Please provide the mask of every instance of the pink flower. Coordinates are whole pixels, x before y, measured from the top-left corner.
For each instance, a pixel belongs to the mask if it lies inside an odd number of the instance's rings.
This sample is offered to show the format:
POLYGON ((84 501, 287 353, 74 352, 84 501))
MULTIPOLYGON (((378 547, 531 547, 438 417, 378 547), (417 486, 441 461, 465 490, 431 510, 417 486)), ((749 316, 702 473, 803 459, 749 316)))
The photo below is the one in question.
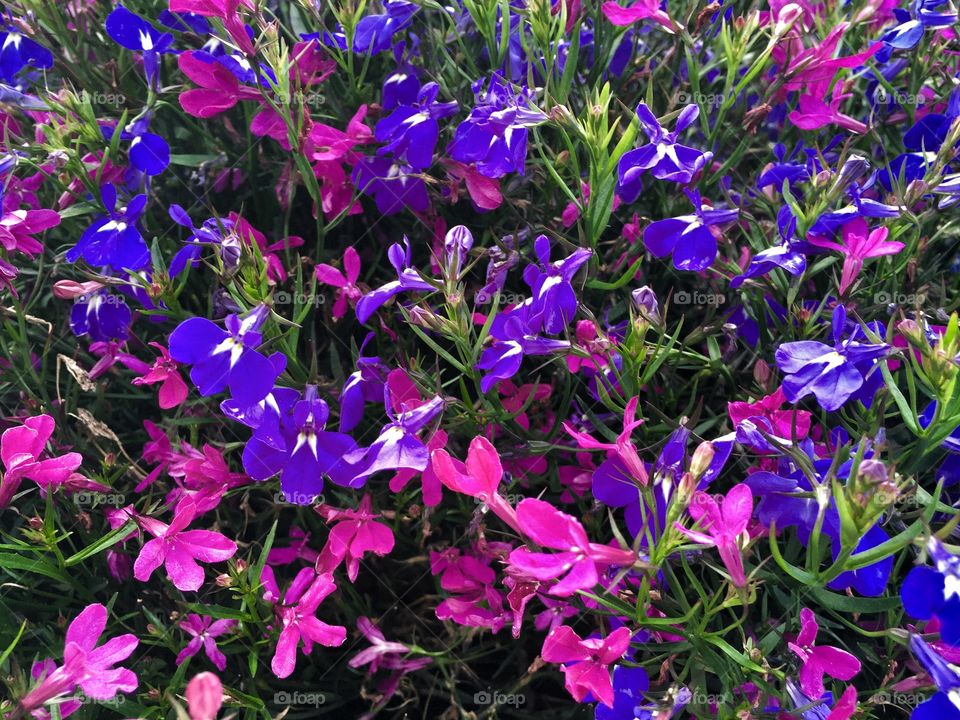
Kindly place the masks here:
POLYGON ((249 56, 255 55, 256 51, 251 39, 247 34, 243 21, 238 12, 240 6, 250 9, 255 8, 251 0, 170 0, 170 12, 193 12, 204 16, 220 18, 234 43, 245 54, 249 56))
POLYGON ((576 440, 580 448, 591 450, 608 450, 620 460, 631 476, 645 486, 649 482, 648 472, 636 449, 631 440, 632 431, 645 421, 635 418, 639 397, 634 397, 627 404, 624 413, 622 430, 615 443, 607 443, 598 441, 590 435, 576 430, 568 423, 564 421, 563 426, 567 433, 576 440))
POLYGON ((45 664, 44 669, 49 670, 40 684, 20 701, 20 707, 28 713, 37 710, 50 700, 72 693, 78 685, 87 697, 98 700, 110 700, 120 693, 134 692, 138 684, 137 676, 129 669, 114 666, 129 657, 140 643, 134 634, 127 634, 111 639, 98 648, 97 643, 105 628, 108 615, 106 608, 100 604, 90 604, 70 623, 66 633, 64 652, 64 666, 57 667, 51 663, 45 664))
POLYGON ((515 511, 510 505, 498 492, 499 485, 503 475, 503 470, 498 453, 489 441, 480 435, 471 440, 465 465, 455 460, 443 449, 434 450, 431 456, 433 468, 443 485, 456 492, 462 493, 481 500, 510 527, 519 532, 515 511))
POLYGON ((630 645, 631 633, 627 627, 620 627, 605 638, 592 638, 582 639, 568 626, 563 625, 548 633, 541 652, 543 660, 553 663, 562 663, 562 670, 565 676, 565 686, 576 701, 582 702, 589 692, 608 707, 613 707, 614 694, 608 666, 623 656, 630 645))
POLYGON ((820 247, 832 249, 842 253, 844 258, 839 289, 841 296, 851 286, 861 271, 865 259, 899 253, 906 246, 900 241, 887 241, 888 228, 882 227, 870 231, 867 221, 863 218, 858 218, 845 224, 842 228, 842 243, 834 242, 822 237, 809 237, 810 243, 820 247))
POLYGON ((331 648, 341 645, 346 640, 346 628, 342 626, 331 626, 317 619, 315 613, 321 602, 337 588, 330 573, 316 574, 312 568, 305 568, 297 576, 284 596, 282 605, 275 610, 282 627, 270 668, 279 679, 289 677, 295 669, 297 648, 302 641, 304 654, 312 652, 314 642, 331 648))
POLYGON ((31 257, 35 256, 43 251, 43 246, 37 239, 32 236, 56 226, 60 223, 60 216, 56 211, 45 209, 36 210, 18 210, 0 213, 0 244, 9 252, 20 252, 31 257))
POLYGON ((383 634, 370 619, 362 616, 357 619, 357 627, 371 645, 350 659, 349 666, 356 669, 368 664, 371 675, 381 668, 394 671, 388 679, 377 686, 383 697, 379 702, 382 703, 394 694, 401 678, 406 674, 422 668, 432 663, 432 658, 406 658, 412 652, 409 647, 401 643, 386 641, 383 634))
POLYGON ((670 33, 676 32, 677 26, 667 13, 660 9, 660 4, 655 0, 640 0, 629 7, 624 7, 613 1, 605 2, 601 7, 602 12, 611 24, 620 27, 630 25, 641 20, 650 18, 662 26, 670 33))
POLYGON ((110 340, 90 343, 89 349, 91 353, 100 357, 89 372, 90 379, 98 379, 109 369, 118 363, 135 372, 144 373, 148 371, 149 366, 134 356, 124 351, 122 343, 110 340))
POLYGON ((332 311, 333 318, 338 320, 346 314, 348 306, 353 307, 362 296, 362 292, 356 284, 360 274, 361 267, 359 255, 353 247, 349 247, 345 250, 343 261, 344 272, 324 263, 318 264, 314 270, 318 281, 337 288, 336 299, 332 311))
POLYGON ((309 547, 310 534, 297 527, 293 527, 290 531, 291 544, 286 547, 273 547, 268 554, 267 562, 271 565, 284 565, 292 563, 298 559, 302 559, 314 565, 319 557, 319 552, 309 547))
POLYGON ((0 479, 0 509, 6 507, 19 488, 23 478, 31 479, 46 489, 61 485, 74 478, 86 480, 83 476, 75 475, 75 471, 82 462, 82 456, 78 453, 73 452, 43 460, 39 459, 55 427, 54 419, 47 415, 25 418, 23 426, 7 429, 0 437, 0 458, 6 471, 0 479))
POLYGON ((178 63, 181 71, 191 80, 200 87, 183 92, 179 97, 180 104, 184 111, 195 117, 208 118, 228 110, 242 100, 260 100, 260 92, 253 88, 242 86, 237 78, 223 65, 215 61, 206 61, 197 56, 197 53, 188 51, 179 56, 178 63))
POLYGON ((784 410, 780 409, 786 401, 782 389, 778 388, 775 392, 751 403, 747 402, 728 402, 728 415, 735 426, 739 426, 741 422, 752 418, 759 417, 769 420, 771 426, 775 435, 781 438, 802 440, 808 435, 811 423, 811 412, 793 409, 784 410), (794 424, 796 428, 796 438, 794 438, 794 424))
POLYGON ((138 386, 161 383, 159 394, 159 405, 161 409, 169 409, 180 405, 187 397, 188 389, 178 370, 178 364, 172 360, 167 349, 159 343, 151 342, 150 345, 158 349, 160 354, 150 369, 140 377, 133 380, 132 384, 138 386))
POLYGON ((727 494, 721 505, 710 495, 701 491, 695 492, 691 500, 688 512, 693 519, 699 523, 702 531, 689 530, 677 523, 677 529, 695 542, 717 548, 735 586, 744 587, 746 583, 739 542, 745 533, 753 511, 753 497, 748 485, 742 483, 733 487, 727 494))
POLYGON ((548 503, 538 499, 526 498, 518 504, 516 513, 520 531, 540 546, 561 550, 557 553, 532 552, 525 547, 514 549, 509 556, 511 574, 518 574, 541 581, 563 578, 547 592, 552 595, 569 596, 581 589, 592 589, 598 582, 598 567, 613 565, 631 567, 637 558, 633 550, 626 550, 589 542, 582 525, 573 517, 561 512, 548 503))
POLYGON ((861 662, 850 653, 835 647, 814 645, 819 629, 814 613, 809 608, 802 608, 800 612, 801 630, 794 643, 788 643, 789 648, 802 660, 803 664, 799 674, 800 687, 807 696, 813 699, 820 699, 825 692, 823 679, 824 675, 845 681, 852 679, 861 669, 861 662))
POLYGON ((217 675, 209 672, 203 672, 194 676, 187 685, 185 693, 190 717, 191 720, 215 720, 222 706, 223 700, 223 691, 222 684, 217 675))
POLYGON ((825 720, 849 720, 857 710, 857 692, 855 687, 851 685, 846 688, 825 720))
POLYGON ((145 582, 160 565, 164 565, 168 577, 180 591, 196 591, 202 586, 204 577, 203 568, 196 562, 221 562, 233 557, 237 550, 237 545, 220 533, 206 530, 185 530, 195 517, 198 508, 191 500, 179 504, 169 525, 148 517, 139 517, 138 521, 144 529, 155 537, 144 545, 134 564, 134 578, 145 582))
POLYGON ((369 552, 382 556, 389 554, 394 546, 394 537, 391 529, 386 525, 377 521, 382 515, 372 512, 372 496, 367 492, 356 509, 340 509, 324 504, 318 506, 314 509, 328 524, 335 523, 331 529, 326 543, 317 562, 317 569, 321 572, 331 572, 339 566, 341 562, 346 561, 348 578, 355 583, 359 569, 359 565, 364 553, 369 552))
POLYGON ((222 672, 226 666, 226 657, 217 646, 215 638, 230 632, 237 626, 237 621, 230 619, 216 619, 191 613, 180 621, 179 627, 193 637, 178 655, 175 662, 178 666, 191 657, 197 654, 202 646, 209 660, 222 672))
POLYGON ((461 163, 449 159, 441 160, 449 175, 456 181, 462 180, 466 186, 467 192, 474 204, 481 210, 487 211, 495 209, 501 205, 503 201, 499 179, 488 178, 480 174, 474 166, 461 163))

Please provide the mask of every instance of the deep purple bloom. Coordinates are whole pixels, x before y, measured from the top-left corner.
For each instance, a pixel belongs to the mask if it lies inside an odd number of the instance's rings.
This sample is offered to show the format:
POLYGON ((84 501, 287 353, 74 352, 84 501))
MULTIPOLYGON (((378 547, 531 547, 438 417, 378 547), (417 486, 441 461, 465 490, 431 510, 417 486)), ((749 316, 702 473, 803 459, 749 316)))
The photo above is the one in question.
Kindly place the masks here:
POLYGON ((886 46, 876 57, 881 62, 886 62, 892 50, 909 49, 913 48, 919 43, 926 28, 937 29, 950 27, 957 22, 957 15, 956 11, 948 12, 939 12, 938 8, 946 4, 946 0, 913 0, 909 5, 909 10, 894 8, 893 12, 898 24, 882 35, 880 39, 886 46))
POLYGON ((936 617, 940 624, 940 635, 943 642, 953 646, 960 646, 960 596, 956 593, 960 584, 960 558, 949 553, 933 535, 927 543, 928 552, 937 569, 924 566, 914 567, 907 576, 902 586, 901 593, 905 611, 912 617, 922 620, 929 620, 936 617))
POLYGON ((289 502, 308 505, 322 491, 324 475, 338 485, 357 487, 363 484, 353 482, 355 469, 345 457, 357 448, 354 439, 344 434, 324 430, 330 411, 326 403, 318 397, 316 387, 308 384, 302 396, 290 388, 277 388, 255 407, 244 409, 236 402, 224 403, 222 408, 228 416, 254 427, 254 432, 243 453, 243 468, 253 480, 263 481, 279 473, 282 491, 289 502))
MULTIPOLYGON (((437 101, 439 90, 437 83, 431 82, 421 87, 411 102, 401 101, 391 114, 379 121, 375 128, 375 136, 378 141, 386 144, 377 151, 379 155, 391 153, 399 159, 405 160, 413 170, 424 170, 432 164, 433 154, 439 134, 438 120, 453 114, 457 111, 458 102, 442 103, 437 101)), ((383 95, 387 94, 386 84, 383 95)))
POLYGON ((580 267, 590 259, 592 251, 581 247, 564 259, 550 263, 551 252, 550 243, 546 235, 540 235, 533 244, 540 266, 528 265, 524 272, 524 279, 532 291, 531 303, 527 311, 528 325, 551 334, 560 334, 574 318, 578 303, 576 294, 571 282, 580 267))
POLYGON ((72 263, 82 258, 92 266, 108 266, 115 270, 139 270, 147 266, 150 261, 149 251, 137 223, 144 210, 147 200, 146 194, 136 195, 128 204, 117 209, 117 194, 113 184, 106 184, 101 189, 103 203, 107 210, 108 214, 97 219, 82 235, 77 244, 66 253, 66 260, 72 263))
MULTIPOLYGON (((134 168, 149 176, 160 174, 169 165, 170 155, 170 148, 164 139, 158 135, 148 132, 150 118, 148 114, 127 125, 121 132, 121 140, 130 141, 129 154, 130 161, 134 168)), ((101 130, 105 138, 109 143, 116 129, 105 125, 101 130)))
POLYGON ((914 709, 911 715, 911 720, 960 720, 960 711, 954 699, 960 696, 960 673, 918 635, 911 635, 909 642, 910 649, 932 680, 938 692, 914 709))
POLYGON ((623 665, 616 665, 613 669, 612 677, 614 697, 613 706, 609 707, 600 701, 596 706, 595 713, 595 720, 653 720, 652 711, 656 705, 645 700, 644 695, 649 690, 649 678, 646 671, 640 667, 630 667, 623 665), (643 709, 644 705, 649 705, 650 709, 643 709))
POLYGON ((101 290, 96 292, 77 297, 71 310, 70 323, 72 332, 77 336, 89 336, 94 342, 106 342, 111 340, 124 341, 128 338, 130 324, 132 317, 131 311, 122 297, 101 290))
POLYGON ((357 369, 346 379, 340 393, 340 417, 339 428, 341 432, 348 432, 357 426, 361 420, 366 402, 383 401, 389 369, 377 356, 362 356, 363 349, 375 334, 369 333, 360 348, 361 353, 356 362, 357 369))
POLYGON ((570 348, 570 342, 541 337, 529 327, 522 314, 510 314, 495 333, 491 327, 491 333, 498 341, 483 352, 475 368, 487 371, 481 380, 481 391, 488 392, 499 380, 513 378, 518 373, 524 355, 548 355, 564 351, 570 348))
POLYGON ((51 52, 34 41, 20 33, 13 26, 7 26, 0 34, 0 81, 16 88, 20 87, 17 76, 24 67, 28 66, 38 69, 50 69, 53 65, 53 56, 51 52))
POLYGON ((698 106, 694 104, 686 106, 679 115, 673 132, 666 131, 645 103, 641 102, 635 110, 641 126, 650 142, 623 155, 618 164, 618 193, 625 202, 632 202, 637 198, 642 187, 642 175, 649 170, 654 178, 687 184, 691 182, 696 174, 701 171, 712 158, 712 153, 700 151, 677 142, 678 136, 697 119, 699 112, 698 106))
POLYGON ((105 25, 107 33, 113 40, 126 49, 142 52, 146 76, 149 84, 156 85, 158 81, 159 58, 161 54, 172 52, 173 36, 168 33, 161 33, 145 20, 119 4, 107 18, 105 25))
MULTIPOLYGON (((274 358, 268 359, 255 350, 262 342, 262 336, 258 331, 269 314, 269 308, 260 305, 244 316, 230 315, 225 320, 226 330, 206 318, 194 317, 182 322, 169 337, 169 353, 175 361, 193 366, 189 375, 202 396, 208 396, 221 392, 229 386, 233 398, 242 406, 252 405, 263 399, 270 391, 284 367, 277 367, 274 358)), ((284 361, 285 357, 278 353, 277 360, 284 361)))
POLYGON ((746 270, 741 274, 731 279, 730 287, 735 289, 740 287, 745 280, 765 275, 778 267, 793 276, 801 275, 806 270, 806 258, 797 243, 794 242, 797 223, 797 219, 786 204, 778 213, 778 226, 782 239, 781 243, 760 252, 753 256, 746 270))
POLYGON ((645 246, 656 257, 661 258, 672 253, 674 266, 679 270, 700 271, 710 266, 716 258, 717 248, 717 239, 714 234, 714 227, 737 220, 739 209, 714 209, 702 204, 699 191, 684 190, 695 208, 694 214, 681 216, 653 222, 645 228, 643 236, 645 246))
POLYGON ((380 471, 405 469, 421 471, 427 467, 430 457, 429 450, 416 434, 442 412, 444 405, 443 398, 439 396, 409 409, 403 408, 398 412, 394 411, 389 395, 389 388, 385 388, 385 407, 391 422, 383 427, 379 436, 368 448, 359 448, 343 459, 355 466, 351 487, 360 487, 368 477, 380 471))
POLYGON ((495 73, 490 79, 487 89, 482 91, 482 80, 474 84, 476 104, 468 117, 458 127, 449 149, 451 158, 464 163, 475 163, 478 173, 490 178, 498 178, 512 172, 524 175, 528 129, 547 121, 547 115, 532 106, 532 93, 524 88, 517 88, 507 83, 501 75, 495 73))
POLYGON ((363 296, 358 302, 356 307, 357 317, 360 322, 366 322, 376 310, 394 296, 404 291, 413 290, 425 292, 431 292, 437 289, 423 279, 418 271, 411 266, 411 250, 409 240, 404 236, 404 244, 394 243, 388 250, 388 257, 399 279, 387 283, 363 296))
MULTIPOLYGON (((418 4, 405 0, 383 0, 384 13, 367 15, 358 22, 354 30, 351 49, 353 53, 371 55, 388 50, 392 47, 394 35, 409 25, 413 15, 419 8, 418 4)), ((347 39, 342 27, 338 25, 338 31, 323 34, 323 44, 343 50, 347 50, 347 39)), ((303 36, 307 39, 318 36, 303 36)))
POLYGON ((813 394, 822 408, 829 411, 835 411, 844 404, 865 385, 867 377, 873 369, 876 361, 888 354, 890 347, 884 343, 861 342, 855 339, 857 332, 843 340, 846 329, 846 311, 842 305, 838 305, 833 314, 832 325, 833 347, 816 341, 800 341, 785 343, 779 347, 775 354, 777 365, 785 374, 782 385, 784 395, 789 402, 795 403, 807 395, 813 394))
POLYGON ((158 20, 161 24, 170 29, 179 32, 192 32, 202 37, 207 36, 211 31, 211 26, 209 21, 202 15, 192 12, 186 12, 174 13, 167 10, 162 10, 158 16, 158 20))
POLYGON ((373 196, 378 210, 385 215, 397 214, 405 208, 417 213, 424 213, 429 207, 429 199, 425 183, 410 166, 382 157, 366 157, 356 161, 351 178, 355 187, 365 194, 373 196))

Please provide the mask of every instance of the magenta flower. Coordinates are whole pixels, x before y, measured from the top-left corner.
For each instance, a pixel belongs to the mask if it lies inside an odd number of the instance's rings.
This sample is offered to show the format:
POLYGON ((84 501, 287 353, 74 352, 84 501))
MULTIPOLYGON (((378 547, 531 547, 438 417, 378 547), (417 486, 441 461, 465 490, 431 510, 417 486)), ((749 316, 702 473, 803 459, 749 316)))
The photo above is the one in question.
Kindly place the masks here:
POLYGON ((616 26, 627 26, 644 19, 652 19, 665 28, 668 32, 673 33, 677 30, 677 26, 667 13, 661 10, 659 0, 639 0, 629 7, 624 7, 611 0, 602 4, 601 10, 609 22, 616 26))
POLYGON ((179 96, 180 106, 190 115, 200 118, 208 118, 228 110, 242 100, 260 100, 260 93, 255 88, 244 86, 231 71, 212 56, 198 51, 181 53, 178 60, 180 70, 199 87, 186 91, 179 96))
POLYGON ((197 591, 203 583, 204 575, 202 567, 196 562, 220 562, 233 557, 237 550, 237 544, 220 533, 206 530, 185 530, 196 516, 197 508, 193 500, 187 499, 178 504, 171 525, 146 517, 138 517, 138 521, 143 529, 155 537, 144 545, 134 564, 134 578, 145 582, 159 566, 164 564, 168 577, 180 591, 197 591))
POLYGON ((794 643, 788 643, 789 648, 802 660, 803 664, 799 674, 800 687, 806 695, 813 699, 820 699, 825 692, 823 679, 824 675, 845 681, 852 679, 861 669, 861 662, 850 653, 832 646, 818 646, 814 645, 819 629, 814 613, 808 607, 800 610, 801 630, 794 643))
POLYGON ((270 668, 279 679, 289 677, 295 669, 297 648, 302 641, 304 654, 312 652, 314 642, 329 647, 339 647, 346 639, 346 627, 328 625, 315 617, 315 613, 321 602, 337 588, 330 573, 316 574, 312 568, 305 568, 295 579, 284 595, 283 604, 275 610, 282 627, 270 668))
POLYGON ((137 386, 161 383, 158 396, 160 409, 169 409, 179 406, 188 396, 188 389, 178 370, 178 364, 171 358, 167 349, 159 343, 151 342, 150 345, 158 349, 160 354, 150 369, 140 377, 133 380, 132 384, 137 386))
MULTIPOLYGON (((47 209, 23 210, 17 210, 6 212, 0 211, 0 244, 8 253, 19 252, 27 255, 31 258, 43 252, 43 246, 33 235, 41 233, 60 224, 61 217, 56 211, 47 209)), ((2 193, 0 193, 0 202, 2 202, 2 193)))
POLYGON ((64 652, 64 665, 49 672, 40 683, 20 701, 20 707, 27 712, 35 711, 51 700, 72 693, 78 686, 87 697, 98 700, 110 700, 120 693, 134 692, 138 684, 137 675, 128 669, 114 666, 129 657, 140 643, 134 634, 126 634, 109 640, 98 647, 97 642, 105 629, 108 615, 106 607, 101 604, 90 604, 70 624, 66 633, 64 652))
POLYGON ((702 531, 690 530, 677 523, 677 529, 695 542, 717 548, 735 586, 744 587, 746 583, 739 541, 746 533, 746 529, 753 512, 753 500, 752 493, 748 485, 740 483, 730 490, 720 506, 711 495, 700 491, 695 492, 691 500, 688 512, 693 519, 698 522, 702 531))
POLYGON ((634 397, 628 403, 624 412, 622 430, 615 443, 607 443, 598 441, 588 434, 576 430, 568 423, 564 421, 563 426, 566 431, 578 444, 580 448, 591 450, 608 450, 610 457, 619 460, 632 477, 645 487, 649 480, 647 469, 631 439, 632 431, 644 422, 642 419, 635 419, 639 397, 634 397))
POLYGON ((55 427, 54 419, 48 415, 25 418, 23 426, 7 429, 0 437, 0 455, 5 471, 0 481, 0 509, 6 507, 19 488, 23 479, 27 478, 36 482, 44 488, 54 487, 64 483, 73 477, 82 460, 82 456, 78 453, 73 452, 60 456, 39 460, 55 427))
POLYGON ((222 672, 226 666, 226 657, 217 646, 215 638, 232 631, 237 625, 237 621, 232 619, 215 619, 208 616, 203 616, 191 613, 179 622, 179 627, 193 637, 178 655, 175 662, 178 666, 191 657, 197 654, 202 646, 209 660, 222 672))
POLYGON ((389 554, 394 546, 394 537, 391 529, 386 525, 377 521, 381 515, 372 511, 372 502, 371 495, 366 493, 356 509, 339 509, 322 503, 314 509, 329 524, 333 523, 328 538, 317 563, 317 568, 322 572, 331 572, 339 566, 341 562, 346 561, 347 573, 351 582, 355 582, 358 575, 359 565, 364 553, 369 552, 382 556, 389 554))
POLYGON ((430 664, 433 660, 429 657, 419 658, 408 658, 411 652, 410 648, 402 643, 387 641, 383 634, 369 618, 361 616, 357 620, 357 628, 372 645, 361 651, 347 662, 351 668, 358 668, 368 664, 370 675, 381 669, 388 669, 394 671, 385 682, 378 684, 377 688, 383 696, 381 703, 393 695, 403 675, 420 669, 430 664))
POLYGON ((630 644, 631 633, 627 627, 620 627, 605 638, 592 638, 582 639, 568 626, 563 625, 550 632, 544 643, 540 656, 547 662, 563 664, 561 668, 565 676, 565 686, 576 701, 582 702, 589 693, 609 707, 613 707, 614 695, 608 667, 625 654, 630 644))
POLYGON ((503 476, 503 470, 498 453, 491 443, 485 437, 477 436, 471 441, 465 464, 455 460, 443 449, 434 450, 431 456, 433 469, 442 484, 454 491, 473 497, 482 501, 511 528, 519 532, 515 509, 497 492, 503 476))
POLYGON ((355 306, 357 302, 362 296, 362 291, 357 287, 356 283, 359 277, 361 268, 359 255, 353 247, 348 247, 344 252, 343 264, 344 272, 324 263, 318 264, 314 270, 318 281, 337 288, 336 299, 332 311, 333 318, 338 320, 346 314, 348 305, 355 306))
POLYGON ((844 257, 839 290, 842 296, 856 279, 861 271, 865 259, 899 253, 906 246, 900 241, 888 241, 888 228, 881 227, 871 231, 865 218, 856 218, 842 227, 842 243, 835 242, 823 237, 809 237, 810 243, 819 247, 832 249, 842 253, 844 257))
POLYGON ((613 565, 631 567, 637 558, 633 551, 590 542, 581 524, 573 517, 561 512, 545 501, 529 498, 520 502, 516 509, 517 519, 521 532, 540 546, 561 550, 557 553, 532 552, 525 547, 514 549, 509 556, 510 572, 543 581, 563 578, 547 592, 561 597, 570 596, 578 590, 592 589, 599 581, 598 568, 613 565))

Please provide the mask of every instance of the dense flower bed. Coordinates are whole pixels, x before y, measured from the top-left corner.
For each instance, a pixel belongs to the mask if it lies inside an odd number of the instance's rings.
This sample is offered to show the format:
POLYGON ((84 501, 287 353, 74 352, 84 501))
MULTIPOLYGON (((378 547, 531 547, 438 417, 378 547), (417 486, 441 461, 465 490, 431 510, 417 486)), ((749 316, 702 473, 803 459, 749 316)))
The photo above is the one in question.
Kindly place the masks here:
POLYGON ((960 386, 960 231, 960 48, 953 0, 762 1, 410 0, 8 0, 0 31, 0 399, 3 409, 0 443, 0 718, 594 718, 598 720, 960 718, 960 386))

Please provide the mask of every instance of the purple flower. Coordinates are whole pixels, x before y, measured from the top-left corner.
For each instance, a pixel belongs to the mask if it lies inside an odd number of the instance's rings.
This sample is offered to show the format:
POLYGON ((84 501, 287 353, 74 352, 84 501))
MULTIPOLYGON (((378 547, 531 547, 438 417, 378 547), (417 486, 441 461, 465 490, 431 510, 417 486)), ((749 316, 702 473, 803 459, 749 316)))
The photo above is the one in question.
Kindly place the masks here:
POLYGON ((366 322, 376 310, 394 296, 404 291, 411 290, 431 292, 437 289, 423 279, 418 271, 411 266, 411 250, 409 240, 405 237, 402 245, 396 242, 388 250, 388 257, 397 274, 398 279, 387 283, 363 296, 356 305, 357 318, 362 323, 366 322))
POLYGON ((482 81, 475 82, 476 105, 467 118, 458 127, 449 150, 451 158, 464 163, 475 163, 478 173, 490 178, 498 178, 514 171, 524 175, 528 129, 547 121, 547 116, 539 110, 531 107, 532 92, 508 84, 501 75, 495 73, 491 78, 487 89, 481 92, 482 81))
POLYGON ((797 220, 788 206, 784 205, 778 213, 778 226, 782 239, 782 243, 762 251, 753 256, 746 270, 741 274, 731 279, 730 286, 735 289, 740 287, 745 280, 765 275, 777 268, 781 269, 793 276, 801 275, 806 269, 806 257, 800 250, 800 246, 793 241, 796 232, 797 220))
POLYGON ((876 361, 886 355, 890 349, 884 342, 875 344, 855 340, 856 330, 847 340, 842 339, 846 329, 846 310, 839 304, 834 311, 832 321, 834 347, 815 341, 801 341, 786 343, 778 348, 775 355, 778 367, 785 373, 782 386, 785 397, 792 404, 813 393, 822 408, 829 411, 835 411, 844 404, 865 385, 866 377, 873 368, 876 361))
MULTIPOLYGON (((438 120, 453 114, 457 111, 458 103, 454 101, 446 103, 436 102, 440 87, 433 81, 420 88, 418 80, 415 85, 418 89, 413 99, 405 102, 406 98, 400 98, 398 105, 390 115, 380 120, 375 127, 375 137, 379 142, 388 143, 378 150, 378 155, 392 153, 399 159, 406 161, 413 170, 424 170, 432 164, 433 154, 439 134, 438 120)), ((384 96, 387 93, 385 85, 384 96)), ((414 88, 404 88, 408 91, 414 88)))
POLYGON ((224 403, 223 408, 227 415, 255 427, 252 437, 245 447, 242 458, 244 470, 254 480, 263 481, 279 473, 282 490, 288 501, 299 504, 308 504, 322 491, 324 475, 339 485, 357 487, 363 483, 354 484, 355 469, 345 456, 356 449, 356 443, 349 435, 323 430, 330 414, 326 403, 318 397, 316 387, 308 384, 301 398, 295 391, 279 387, 255 408, 241 411, 237 403, 224 403))
POLYGON ((351 179, 356 188, 365 194, 373 196, 378 210, 385 215, 397 214, 407 207, 413 212, 424 213, 429 207, 429 199, 424 181, 418 177, 410 166, 382 157, 367 157, 359 159, 353 169, 351 179))
POLYGON ((126 49, 142 52, 146 76, 149 84, 156 85, 158 81, 159 58, 161 54, 172 52, 173 36, 167 33, 161 33, 145 20, 119 4, 107 18, 105 28, 109 36, 117 43, 126 49))
POLYGON ((393 410, 389 395, 389 388, 385 388, 385 407, 391 422, 383 427, 379 436, 368 448, 359 448, 343 459, 356 466, 351 484, 352 488, 361 486, 369 476, 381 471, 406 469, 420 471, 426 469, 430 458, 429 450, 416 434, 442 412, 444 405, 443 398, 439 396, 410 409, 402 408, 398 413, 393 410))
MULTIPOLYGON (((149 126, 150 118, 148 114, 127 125, 120 133, 121 140, 130 141, 129 152, 130 161, 134 168, 150 176, 159 174, 169 165, 170 153, 169 146, 163 138, 147 131, 149 126)), ((114 135, 115 129, 105 125, 101 130, 108 143, 114 135)))
POLYGON ((540 266, 529 265, 525 270, 524 279, 531 288, 533 295, 527 313, 528 323, 531 328, 542 328, 546 333, 557 334, 562 333, 575 315, 578 303, 571 281, 581 266, 590 259, 593 251, 583 248, 578 249, 562 260, 550 262, 551 253, 549 240, 545 235, 541 235, 535 240, 534 247, 540 266))
POLYGON ((125 341, 128 337, 132 313, 122 297, 108 293, 105 289, 96 292, 78 296, 71 310, 70 323, 72 332, 78 337, 88 335, 94 342, 104 342, 112 340, 125 341))
POLYGON ((645 103, 641 102, 636 111, 640 124, 650 142, 623 155, 618 163, 618 193, 624 202, 632 202, 637 198, 642 187, 642 175, 649 170, 655 178, 687 184, 691 182, 695 175, 703 169, 713 156, 711 152, 703 152, 677 143, 677 137, 698 118, 699 112, 698 105, 688 105, 679 113, 673 133, 666 131, 645 103))
POLYGON ((147 197, 143 194, 135 196, 128 205, 116 209, 117 199, 116 190, 112 184, 106 184, 101 190, 103 203, 107 210, 108 214, 97 219, 82 235, 77 244, 66 253, 66 260, 72 263, 81 258, 93 266, 108 266, 115 270, 139 270, 149 265, 150 259, 149 250, 138 228, 137 223, 145 208, 147 197))
POLYGON ((710 266, 716 258, 717 250, 717 241, 714 231, 714 227, 737 220, 739 209, 714 209, 702 204, 699 191, 684 190, 696 210, 694 214, 675 217, 650 223, 644 231, 643 237, 645 246, 656 257, 661 258, 672 253, 674 267, 680 270, 701 271, 710 266))
POLYGON ((208 396, 221 392, 229 386, 233 398, 242 406, 252 405, 263 399, 271 390, 277 377, 283 370, 286 358, 279 353, 269 359, 256 351, 263 339, 258 330, 270 312, 266 306, 260 305, 244 316, 230 315, 225 320, 226 329, 222 329, 206 318, 194 317, 182 322, 169 337, 169 353, 175 361, 193 366, 189 375, 202 396, 208 396))
POLYGON ((960 558, 949 553, 935 537, 930 537, 927 546, 929 554, 937 569, 924 566, 914 567, 905 579, 901 591, 901 595, 905 611, 912 617, 922 620, 929 620, 936 617, 940 624, 940 635, 943 642, 953 646, 960 646, 960 596, 955 592, 960 582, 960 558))
POLYGON ((570 342, 539 337, 536 332, 529 327, 522 314, 512 313, 500 324, 496 332, 491 327, 491 333, 498 341, 483 352, 475 368, 487 371, 481 380, 480 386, 483 393, 489 392, 499 380, 513 378, 518 371, 525 355, 547 355, 564 351, 570 348, 570 342))
POLYGON ((960 673, 918 635, 911 635, 909 641, 910 649, 932 680, 938 692, 914 709, 911 715, 911 720, 960 720, 960 710, 954 700, 960 693, 960 673))
MULTIPOLYGON (((341 432, 348 432, 358 425, 362 417, 365 403, 383 400, 389 368, 377 357, 359 355, 356 364, 357 370, 346 379, 340 393, 340 419, 339 428, 341 432)), ((374 335, 369 333, 360 348, 360 353, 374 335)))
POLYGON ((226 667, 226 656, 217 648, 216 638, 233 630, 237 625, 237 621, 232 619, 216 619, 191 613, 180 621, 179 627, 192 637, 176 658, 176 665, 180 665, 189 658, 195 655, 203 648, 208 659, 222 672, 226 667))
MULTIPOLYGON (((357 23, 353 33, 352 52, 359 54, 372 55, 388 50, 392 47, 393 36, 410 24, 412 16, 419 8, 418 4, 405 0, 383 0, 384 13, 367 15, 357 23)), ((343 51, 347 50, 347 39, 342 27, 339 24, 336 33, 323 33, 323 44, 338 48, 343 51)), ((304 39, 316 38, 318 36, 304 36, 304 39)))
POLYGON ((51 52, 34 41, 21 34, 12 26, 7 26, 0 34, 0 81, 14 87, 18 87, 19 80, 17 76, 25 66, 41 69, 50 69, 53 65, 53 56, 51 52))

